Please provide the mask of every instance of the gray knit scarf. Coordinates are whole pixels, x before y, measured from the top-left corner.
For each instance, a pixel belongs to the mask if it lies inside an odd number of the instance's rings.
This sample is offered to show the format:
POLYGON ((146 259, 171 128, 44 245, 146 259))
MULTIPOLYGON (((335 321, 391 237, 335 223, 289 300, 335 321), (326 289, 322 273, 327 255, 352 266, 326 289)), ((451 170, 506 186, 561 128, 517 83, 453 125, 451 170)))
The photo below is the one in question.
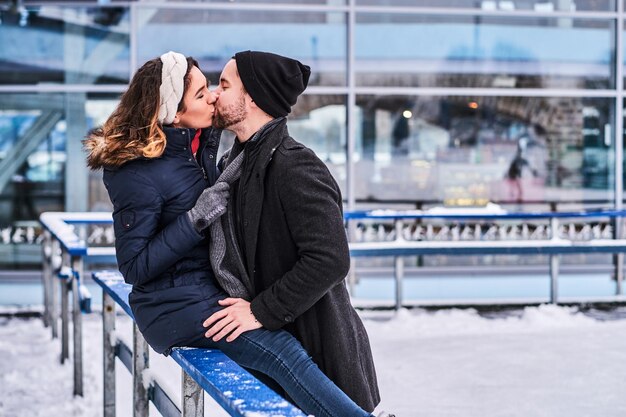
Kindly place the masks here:
MULTIPOLYGON (((242 260, 239 248, 235 240, 233 215, 233 211, 229 209, 226 213, 210 225, 210 259, 213 270, 219 284, 230 296, 250 300, 252 291, 246 270, 242 260)), ((244 153, 243 151, 229 163, 216 182, 226 182, 231 186, 241 176, 244 153)), ((234 192, 232 187, 229 192, 234 192)))
MULTIPOLYGON (((210 225, 210 259, 213 271, 220 286, 232 297, 245 299, 251 301, 254 288, 246 270, 241 252, 236 240, 234 212, 230 207, 226 213, 210 225)), ((235 156, 231 149, 226 156, 226 167, 216 182, 225 181, 231 186, 241 177, 245 149, 235 156)), ((262 127, 248 142, 255 142, 260 140, 280 124, 284 117, 280 117, 272 120, 262 127)), ((231 188, 229 192, 233 193, 237 191, 231 188)))

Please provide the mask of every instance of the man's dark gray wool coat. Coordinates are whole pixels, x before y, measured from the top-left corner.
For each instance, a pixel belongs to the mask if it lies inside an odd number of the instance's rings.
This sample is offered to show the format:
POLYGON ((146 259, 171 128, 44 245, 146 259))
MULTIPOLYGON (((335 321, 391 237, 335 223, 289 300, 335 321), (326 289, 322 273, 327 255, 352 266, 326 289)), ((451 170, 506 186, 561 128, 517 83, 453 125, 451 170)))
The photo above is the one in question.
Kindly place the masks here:
MULTIPOLYGON (((325 165, 312 151, 289 136, 284 120, 257 141, 245 144, 245 155, 240 183, 233 186, 233 209, 239 224, 239 245, 243 252, 247 270, 255 288, 251 307, 255 317, 269 330, 284 328, 294 334, 322 370, 327 375, 363 409, 371 412, 380 400, 373 360, 367 333, 358 315, 351 305, 344 281, 350 266, 348 244, 343 223, 341 194, 338 186, 325 165)), ((237 141, 229 157, 234 158, 242 146, 237 141)))

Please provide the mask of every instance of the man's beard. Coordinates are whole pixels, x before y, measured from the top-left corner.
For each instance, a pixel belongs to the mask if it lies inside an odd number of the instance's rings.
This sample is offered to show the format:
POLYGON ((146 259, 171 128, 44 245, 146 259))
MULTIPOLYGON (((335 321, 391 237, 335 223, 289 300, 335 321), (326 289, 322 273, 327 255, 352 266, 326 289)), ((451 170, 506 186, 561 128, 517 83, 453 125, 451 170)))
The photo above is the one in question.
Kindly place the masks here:
POLYGON ((247 116, 247 112, 245 106, 245 99, 244 95, 241 95, 240 100, 237 102, 221 110, 216 109, 213 124, 216 128, 222 129, 226 129, 241 122, 245 120, 247 116))

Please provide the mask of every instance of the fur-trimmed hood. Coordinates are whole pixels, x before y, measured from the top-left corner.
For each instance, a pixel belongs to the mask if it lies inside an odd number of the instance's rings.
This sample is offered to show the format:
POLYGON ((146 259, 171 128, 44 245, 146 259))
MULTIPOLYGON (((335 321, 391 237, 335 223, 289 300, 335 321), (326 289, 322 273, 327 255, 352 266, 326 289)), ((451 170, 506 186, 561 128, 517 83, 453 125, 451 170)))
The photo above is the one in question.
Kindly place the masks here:
POLYGON ((130 161, 143 157, 143 148, 145 145, 141 144, 137 141, 131 142, 124 146, 111 146, 103 136, 99 135, 93 135, 82 141, 84 148, 87 153, 87 164, 91 169, 95 170, 103 168, 116 168, 130 161))

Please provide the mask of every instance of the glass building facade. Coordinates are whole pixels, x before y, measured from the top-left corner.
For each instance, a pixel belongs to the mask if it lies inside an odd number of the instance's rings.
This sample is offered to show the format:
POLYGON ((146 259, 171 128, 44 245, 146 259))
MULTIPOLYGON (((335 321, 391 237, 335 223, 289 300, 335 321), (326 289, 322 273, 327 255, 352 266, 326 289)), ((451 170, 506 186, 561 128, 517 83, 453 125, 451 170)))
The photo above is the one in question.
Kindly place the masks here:
POLYGON ((518 210, 542 209, 621 208, 623 191, 624 3, 610 0, 347 0, 81 1, 0 1, 0 268, 17 268, 39 262, 37 217, 41 211, 111 210, 99 173, 87 171, 80 142, 88 130, 108 118, 133 73, 143 62, 171 49, 195 57, 211 83, 216 84, 222 67, 237 50, 267 50, 296 58, 313 67, 310 84, 291 114, 290 133, 315 151, 325 161, 342 188, 347 209, 382 207, 482 206, 490 202, 518 210))

